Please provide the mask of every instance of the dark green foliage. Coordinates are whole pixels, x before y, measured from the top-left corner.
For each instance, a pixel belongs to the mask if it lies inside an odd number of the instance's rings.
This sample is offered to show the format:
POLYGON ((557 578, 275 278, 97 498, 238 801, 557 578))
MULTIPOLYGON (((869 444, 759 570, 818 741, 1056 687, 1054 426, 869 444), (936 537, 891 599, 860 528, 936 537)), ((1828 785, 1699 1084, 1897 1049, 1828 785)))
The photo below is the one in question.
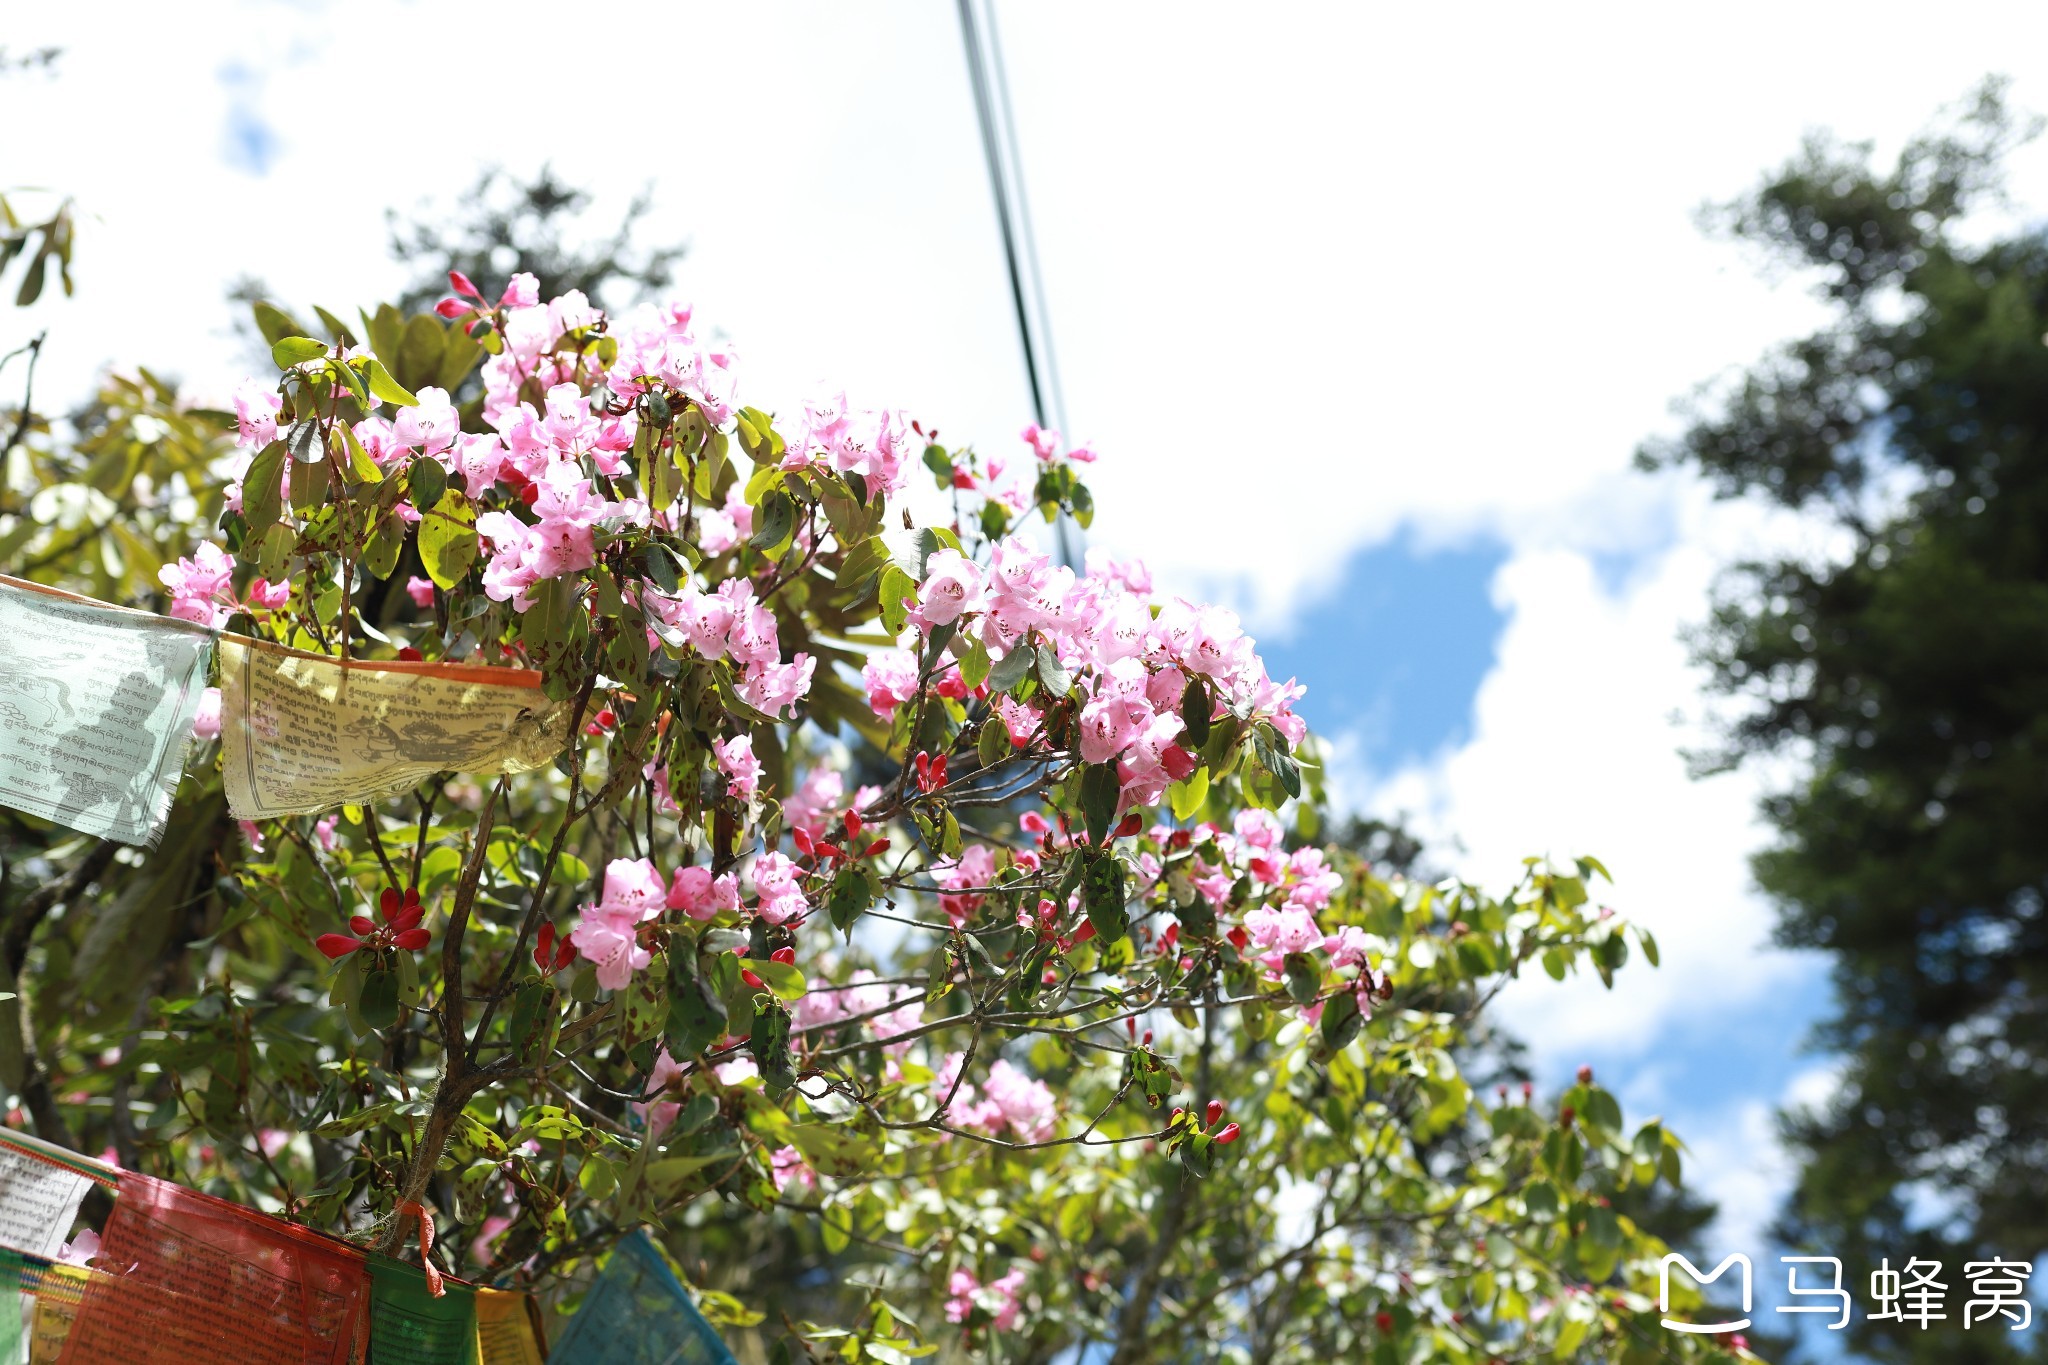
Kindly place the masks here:
MULTIPOLYGON (((1847 535, 1838 559, 1744 565, 1726 585, 1697 646, 1719 690, 1747 702, 1708 767, 1776 753, 1797 760, 1804 774, 1765 803, 1779 840, 1756 861, 1757 879, 1781 906, 1781 941, 1833 953, 1839 1001, 1822 1040, 1847 1055, 1845 1088, 1827 1109, 1787 1118, 1805 1165, 1786 1222, 1794 1241, 1865 1267, 1918 1254, 1945 1259, 1958 1286, 1963 1260, 2037 1256, 2048 1241, 2048 1149, 2032 1138, 2048 1121, 2048 917, 2048 382, 2048 239, 2031 231, 1976 245, 1955 230, 1959 214, 1996 194, 2000 157, 2033 131, 2009 114, 1992 82, 1950 126, 1909 144, 1889 174, 1871 169, 1868 148, 1812 141, 1801 158, 1721 217, 1728 228, 1791 266, 1818 269, 1831 325, 1769 358, 1676 442, 1644 451, 1642 464, 1692 466, 1729 496, 1758 495, 1828 518, 1847 535), (1908 1207, 1930 1198, 1942 1226, 1917 1232, 1908 1207)), ((2033 1360, 1980 1332, 1877 1337, 1858 1320, 1863 1347, 1885 1360, 2033 1360)))

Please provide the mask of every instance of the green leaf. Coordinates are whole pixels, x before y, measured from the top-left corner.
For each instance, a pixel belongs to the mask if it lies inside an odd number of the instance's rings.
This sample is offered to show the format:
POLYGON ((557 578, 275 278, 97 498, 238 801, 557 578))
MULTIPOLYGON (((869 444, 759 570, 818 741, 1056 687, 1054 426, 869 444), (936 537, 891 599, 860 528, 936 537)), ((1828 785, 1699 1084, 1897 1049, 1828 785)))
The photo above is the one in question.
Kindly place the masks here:
POLYGON ((1169 786, 1168 793, 1171 811, 1177 820, 1188 820, 1201 810, 1206 800, 1209 788, 1208 773, 1206 767, 1199 767, 1187 778, 1173 783, 1169 786))
POLYGON ((1363 1021, 1355 993, 1344 990, 1326 1002, 1320 1024, 1323 1055, 1328 1057, 1343 1049, 1361 1033, 1363 1021))
POLYGON ((827 908, 834 926, 849 936, 853 926, 872 905, 878 891, 867 868, 856 864, 843 867, 833 880, 827 899, 827 908))
POLYGON ((1190 676, 1181 698, 1181 711, 1187 747, 1198 749, 1206 743, 1210 733, 1213 702, 1201 677, 1190 676))
POLYGON ((1057 653, 1050 645, 1040 644, 1036 651, 1036 663, 1039 679, 1051 695, 1061 697, 1068 695, 1072 688, 1071 677, 1060 661, 1057 653))
POLYGON ((990 717, 982 725, 977 735, 977 755, 984 770, 993 768, 1011 754, 1013 749, 1006 724, 999 717, 990 717))
POLYGON ((1094 926, 1098 938, 1106 945, 1125 938, 1129 927, 1125 880, 1121 861, 1113 855, 1104 854, 1090 858, 1083 874, 1083 904, 1090 923, 1094 926))
POLYGON ((437 505, 448 486, 447 472, 437 459, 422 455, 414 457, 409 468, 409 497, 415 509, 424 514, 437 505))
POLYGON ((892 562, 882 569, 878 592, 884 627, 892 635, 900 635, 908 620, 908 608, 904 603, 915 596, 916 582, 898 565, 892 562))
POLYGON ((265 341, 274 344, 292 337, 302 337, 306 329, 298 322, 269 302, 258 300, 251 304, 252 316, 265 341))
POLYGON ((779 998, 788 1001, 800 1000, 807 992, 807 984, 801 971, 791 964, 765 959, 748 959, 745 965, 759 977, 770 991, 779 998))
POLYGON ((382 1030, 392 1026, 398 1021, 400 984, 396 970, 386 967, 371 967, 365 972, 359 1002, 361 1017, 371 1030, 382 1030))
POLYGON ((475 527, 475 513, 467 498, 457 490, 450 488, 443 492, 434 506, 419 522, 417 541, 420 556, 430 578, 443 590, 450 590, 460 582, 478 557, 479 547, 475 527))
POLYGON ((962 681, 970 691, 979 686, 989 675, 992 665, 986 646, 979 638, 975 638, 964 655, 957 662, 962 681))
POLYGON ((762 1079, 770 1095, 779 1095, 795 1084, 795 1076, 789 1049, 790 1021, 788 1013, 779 1005, 773 1004, 756 1012, 749 1035, 749 1048, 755 1060, 762 1079))
POLYGON ((1304 953, 1291 953, 1284 958, 1284 966, 1288 992, 1297 1003, 1306 1006, 1313 1003, 1321 991, 1322 979, 1321 970, 1314 960, 1304 953))
POLYGON ((328 353, 327 345, 317 340, 302 336, 291 336, 277 341, 271 348, 272 359, 281 371, 291 370, 305 362, 325 357, 328 353))
POLYGON ((1120 784, 1114 761, 1108 763, 1087 765, 1083 770, 1080 791, 1080 802, 1090 842, 1098 846, 1104 842, 1112 826, 1120 794, 1120 784))
POLYGON ((1036 660, 1035 652, 1021 643, 992 665, 986 681, 991 692, 997 694, 1007 693, 1023 679, 1036 660))
POLYGON ((697 1056, 727 1031, 728 1011, 719 994, 699 975, 696 953, 687 941, 672 941, 669 957, 669 977, 667 1038, 671 1055, 679 1060, 697 1056))
POLYGON ((748 543, 754 550, 769 551, 784 542, 791 534, 795 516, 795 504, 786 492, 777 489, 767 492, 759 509, 757 528, 748 543))
POLYGON ((283 442, 274 440, 265 446, 253 459, 243 479, 243 514, 248 526, 246 545, 258 541, 264 531, 277 521, 282 511, 281 500, 282 471, 288 450, 283 442))
POLYGON ((419 400, 413 393, 398 383, 380 361, 372 355, 365 361, 366 379, 371 395, 380 401, 402 406, 416 406, 419 400))

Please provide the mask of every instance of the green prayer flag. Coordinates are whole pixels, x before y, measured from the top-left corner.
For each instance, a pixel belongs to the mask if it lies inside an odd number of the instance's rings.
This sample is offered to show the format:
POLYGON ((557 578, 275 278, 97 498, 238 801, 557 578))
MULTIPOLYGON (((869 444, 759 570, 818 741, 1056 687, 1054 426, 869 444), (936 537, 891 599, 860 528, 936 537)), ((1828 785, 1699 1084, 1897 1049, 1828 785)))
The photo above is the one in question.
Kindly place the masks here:
POLYGON ((476 1365, 477 1334, 474 1286, 446 1280, 443 1295, 432 1296, 423 1269, 385 1257, 370 1256, 371 1316, 368 1365, 476 1365))

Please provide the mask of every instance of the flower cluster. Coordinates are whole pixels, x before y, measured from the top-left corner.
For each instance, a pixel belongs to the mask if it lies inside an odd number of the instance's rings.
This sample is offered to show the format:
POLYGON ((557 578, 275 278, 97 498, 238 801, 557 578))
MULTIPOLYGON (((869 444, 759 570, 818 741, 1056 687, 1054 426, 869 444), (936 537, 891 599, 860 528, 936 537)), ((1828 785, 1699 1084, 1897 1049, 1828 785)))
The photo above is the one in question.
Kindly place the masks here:
POLYGON ((1019 1299, 1026 1277, 1024 1270, 1015 1269, 983 1286, 972 1272, 963 1268, 953 1271, 948 1283, 949 1297, 945 1307, 947 1321, 958 1324, 969 1324, 978 1309, 995 1331, 1008 1332, 1016 1326, 1021 1307, 1019 1299))
POLYGON ((728 578, 713 592, 701 591, 691 584, 672 597, 647 584, 642 586, 641 599, 650 619, 650 636, 687 646, 709 661, 730 658, 741 672, 734 689, 751 706, 777 718, 809 692, 817 660, 800 650, 788 664, 780 661, 779 629, 774 613, 756 597, 753 583, 743 578, 728 578))
POLYGON ((283 607, 290 597, 290 584, 271 584, 259 577, 252 583, 245 599, 236 600, 233 588, 233 561, 222 548, 211 542, 202 542, 191 556, 159 569, 159 580, 172 596, 171 616, 217 629, 225 626, 233 610, 239 608, 253 613, 273 611, 283 607))
POLYGON ((1023 1143, 1042 1143, 1054 1137, 1058 1120, 1057 1102, 1051 1090, 1042 1082, 1028 1076, 1003 1058, 991 1065, 980 1093, 971 1082, 959 1079, 965 1057, 960 1052, 946 1054, 933 1083, 934 1092, 942 1098, 950 1091, 953 1097, 947 1111, 954 1125, 995 1135, 1007 1131, 1013 1140, 1023 1143))
MULTIPOLYGON (((949 548, 929 555, 911 619, 923 630, 950 625, 980 641, 994 660, 1037 641, 1055 651, 1061 666, 1082 680, 1079 751, 1087 763, 1116 763, 1122 791, 1120 810, 1156 804, 1169 783, 1191 775, 1197 760, 1179 741, 1186 722, 1180 712, 1192 679, 1201 679, 1215 717, 1232 710, 1250 720, 1265 720, 1292 744, 1307 731, 1292 709, 1306 688, 1273 682, 1233 612, 1173 597, 1154 608, 1148 600, 1150 577, 1142 567, 1099 558, 1082 577, 1019 539, 1007 538, 995 545, 987 568, 949 548)), ((917 678, 908 654, 892 653, 873 658, 864 674, 871 707, 885 715, 916 694, 917 678)), ((1032 708, 1006 699, 997 709, 1015 744, 1029 743, 1038 728, 1032 708)))

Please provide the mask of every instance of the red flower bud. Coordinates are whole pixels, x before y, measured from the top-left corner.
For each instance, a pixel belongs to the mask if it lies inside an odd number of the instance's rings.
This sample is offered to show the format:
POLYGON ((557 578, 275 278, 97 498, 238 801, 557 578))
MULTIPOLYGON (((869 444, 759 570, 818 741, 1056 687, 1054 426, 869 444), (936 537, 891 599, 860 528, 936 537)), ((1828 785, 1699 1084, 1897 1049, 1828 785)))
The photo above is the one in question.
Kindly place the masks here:
POLYGON ((394 941, 396 947, 410 951, 414 951, 426 947, 431 939, 430 931, 423 927, 413 927, 397 934, 394 941))
POLYGON ((1185 1114, 1185 1109, 1177 1106, 1172 1112, 1170 1124, 1178 1124, 1185 1114))
POLYGON ((464 273, 458 270, 451 269, 448 273, 449 286, 460 294, 475 298, 482 298, 476 287, 464 273))
POLYGON ((1128 813, 1116 828, 1114 837, 1132 837, 1139 833, 1142 828, 1142 819, 1139 813, 1135 810, 1128 813))
POLYGON ((1241 926, 1236 926, 1229 930, 1226 938, 1241 952, 1247 948, 1249 941, 1248 932, 1241 926))
POLYGON ((471 311, 470 306, 455 298, 447 298, 439 302, 435 308, 435 312, 444 319, 454 319, 462 316, 471 311))
POLYGON ((1228 1145, 1237 1140, 1241 1131, 1240 1124, 1233 1122, 1228 1124, 1216 1134, 1215 1141, 1218 1145, 1228 1145))
POLYGON ((795 948, 786 946, 775 950, 770 955, 770 960, 788 965, 794 965, 796 958, 795 948))
POLYGON ((1376 1314, 1374 1319, 1376 1327, 1383 1333, 1392 1333, 1394 1326, 1394 1318, 1389 1312, 1381 1311, 1376 1314))
POLYGON ((884 837, 876 840, 865 849, 861 857, 873 857, 888 848, 888 839, 884 837))
POLYGON ((1582 1085, 1589 1085, 1593 1082, 1594 1072, 1590 1065, 1581 1065, 1576 1072, 1577 1081, 1582 1085))
POLYGON ((741 973, 743 981, 749 986, 756 989, 762 989, 765 985, 760 977, 750 969, 743 968, 741 973))
POLYGON ((595 719, 596 724, 606 729, 612 729, 617 723, 616 713, 608 707, 600 709, 596 714, 595 719))
POLYGON ((374 932, 376 927, 375 922, 367 916, 358 914, 350 917, 349 926, 358 935, 366 936, 374 932))
POLYGON ((811 856, 814 852, 813 842, 808 832, 801 828, 792 831, 792 842, 799 852, 805 856, 811 856))
POLYGON ((1205 1126, 1213 1126, 1221 1120, 1226 1110, 1224 1103, 1218 1099, 1211 1099, 1205 1107, 1205 1126))
POLYGON ((423 662, 424 655, 416 648, 408 645, 400 647, 398 651, 398 657, 401 661, 416 662, 423 662))
POLYGON ((1092 921, 1084 920, 1073 935, 1073 942, 1078 943, 1085 942, 1095 937, 1095 928, 1092 921))
POLYGON ((380 894, 379 901, 380 914, 387 922, 394 916, 402 903, 402 894, 394 887, 385 887, 380 894))
POLYGON ((558 945, 554 961, 554 968, 558 970, 570 964, 577 956, 577 950, 572 941, 565 937, 558 945))
POLYGON ((340 934, 329 933, 318 936, 315 941, 316 948, 330 959, 338 959, 363 947, 361 940, 340 934))
POLYGON ((1568 1129, 1572 1127, 1575 1119, 1575 1110, 1573 1106, 1566 1105, 1561 1108, 1559 1120, 1561 1127, 1568 1129))
POLYGON ((1176 781, 1183 780, 1192 774, 1198 765, 1196 757, 1180 746, 1176 744, 1168 746, 1162 753, 1161 761, 1170 778, 1176 781))

